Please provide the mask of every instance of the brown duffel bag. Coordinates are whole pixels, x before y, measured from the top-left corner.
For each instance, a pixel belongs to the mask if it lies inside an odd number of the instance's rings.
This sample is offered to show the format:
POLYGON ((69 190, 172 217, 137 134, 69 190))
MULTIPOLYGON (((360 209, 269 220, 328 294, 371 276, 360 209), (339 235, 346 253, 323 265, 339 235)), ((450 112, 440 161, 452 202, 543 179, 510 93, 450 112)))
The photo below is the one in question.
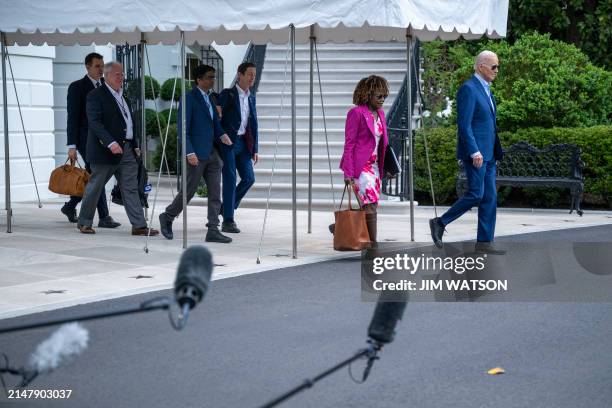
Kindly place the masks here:
POLYGON ((51 172, 48 188, 51 191, 58 194, 83 197, 85 191, 85 187, 91 175, 84 169, 80 165, 77 160, 76 164, 79 166, 77 167, 73 164, 68 164, 69 158, 64 165, 58 167, 51 172))
POLYGON ((365 216, 365 211, 360 208, 354 209, 351 204, 351 194, 354 194, 358 204, 361 207, 359 199, 354 190, 352 185, 347 184, 344 190, 338 211, 335 211, 335 226, 333 244, 336 251, 358 251, 369 247, 370 243, 369 236, 365 216), (346 191, 348 190, 348 209, 342 211, 342 204, 346 191))

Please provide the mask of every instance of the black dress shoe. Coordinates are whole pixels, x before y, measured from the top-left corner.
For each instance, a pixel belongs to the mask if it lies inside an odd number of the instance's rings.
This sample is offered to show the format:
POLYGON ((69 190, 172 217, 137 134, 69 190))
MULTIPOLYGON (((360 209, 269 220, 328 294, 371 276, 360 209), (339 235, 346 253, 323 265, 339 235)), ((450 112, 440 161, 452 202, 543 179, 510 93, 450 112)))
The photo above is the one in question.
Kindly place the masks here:
POLYGON ((491 242, 477 242, 475 245, 475 252, 480 254, 501 255, 505 255, 506 251, 505 250, 497 249, 493 246, 491 242))
POLYGON ((172 224, 172 220, 170 216, 169 216, 164 212, 159 215, 160 227, 161 232, 164 237, 172 241, 173 237, 172 224))
POLYGON ((445 229, 441 222, 439 217, 435 217, 437 218, 430 219, 429 222, 432 240, 437 248, 442 248, 443 244, 442 239, 445 229))
POLYGON ((234 221, 229 222, 225 222, 225 220, 222 224, 222 232, 233 233, 239 233, 241 232, 234 221))
POLYGON ((215 229, 209 229, 206 235, 205 241, 208 242, 226 243, 230 243, 232 242, 232 238, 226 236, 220 233, 219 230, 215 229))
POLYGON ((99 219, 98 227, 103 228, 116 228, 120 226, 121 224, 115 221, 111 216, 108 216, 104 218, 100 220, 99 219))
POLYGON ((78 221, 77 215, 76 213, 76 209, 70 207, 66 205, 68 204, 64 204, 61 209, 60 211, 68 218, 69 222, 73 223, 77 223, 78 221))
POLYGON ((329 230, 332 235, 335 233, 335 223, 331 224, 328 227, 329 230))

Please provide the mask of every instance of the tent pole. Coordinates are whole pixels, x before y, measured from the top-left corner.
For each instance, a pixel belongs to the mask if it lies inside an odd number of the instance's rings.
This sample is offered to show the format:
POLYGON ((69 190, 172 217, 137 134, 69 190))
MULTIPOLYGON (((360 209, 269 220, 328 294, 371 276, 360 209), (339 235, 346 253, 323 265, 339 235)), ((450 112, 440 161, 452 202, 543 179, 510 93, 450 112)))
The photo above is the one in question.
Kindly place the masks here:
MULTIPOLYGON (((146 135, 146 127, 145 104, 145 95, 146 91, 145 86, 145 42, 144 35, 145 34, 141 33, 141 40, 139 50, 140 70, 139 68, 140 80, 140 88, 141 92, 140 96, 141 104, 141 156, 145 167, 147 167, 147 151, 148 151, 146 135)), ((145 210, 145 219, 149 220, 148 219, 148 206, 145 210)))
POLYGON ((412 74, 411 65, 413 40, 412 31, 409 27, 406 32, 407 58, 407 93, 406 91, 407 99, 407 135, 409 143, 409 188, 410 210, 410 221, 411 241, 415 241, 414 228, 414 185, 413 148, 412 125, 412 112, 413 108, 412 93, 412 74))
POLYGON ((8 112, 8 106, 6 72, 6 37, 5 33, 0 33, 0 43, 2 63, 2 78, 3 100, 4 132, 4 149, 5 171, 5 204, 7 215, 7 233, 12 233, 12 213, 10 187, 10 164, 9 141, 8 112))
POLYGON ((296 151, 296 93, 295 70, 295 26, 291 23, 290 28, 291 58, 291 102, 292 150, 292 249, 293 259, 297 259, 297 181, 296 172, 297 174, 296 151))
POLYGON ((141 88, 141 121, 142 121, 141 132, 142 150, 141 152, 146 168, 147 164, 147 152, 146 127, 145 104, 146 85, 145 82, 145 46, 146 42, 144 38, 144 34, 141 34, 140 55, 140 82, 141 88))
POLYGON ((183 209, 183 249, 187 248, 187 180, 186 140, 186 92, 185 85, 186 87, 185 74, 185 58, 186 54, 185 49, 185 35, 184 31, 181 31, 181 108, 182 106, 180 119, 181 121, 181 156, 182 170, 181 185, 183 209))
POLYGON ((310 25, 310 50, 309 95, 309 164, 308 187, 308 234, 312 233, 312 181, 313 159, 313 86, 314 64, 314 41, 316 41, 316 37, 314 35, 314 26, 310 25))

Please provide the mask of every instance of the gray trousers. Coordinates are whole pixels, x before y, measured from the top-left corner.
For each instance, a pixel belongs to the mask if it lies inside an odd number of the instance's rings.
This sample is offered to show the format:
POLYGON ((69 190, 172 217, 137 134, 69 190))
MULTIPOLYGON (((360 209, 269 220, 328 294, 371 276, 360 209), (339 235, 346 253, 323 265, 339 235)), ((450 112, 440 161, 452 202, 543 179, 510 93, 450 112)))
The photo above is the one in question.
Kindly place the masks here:
MULTIPOLYGON (((189 203, 197 190, 201 178, 204 177, 208 192, 207 217, 209 222, 205 225, 210 229, 218 229, 219 223, 219 216, 221 205, 221 175, 223 163, 217 150, 213 148, 212 152, 207 160, 199 160, 198 166, 187 164, 187 181, 186 185, 187 203, 189 203)), ((182 187, 181 189, 170 205, 166 208, 165 213, 172 218, 176 218, 183 210, 182 187)))
POLYGON ((138 164, 135 158, 131 145, 126 143, 123 147, 124 152, 120 163, 116 165, 102 164, 91 164, 91 168, 92 172, 91 177, 86 186, 85 194, 81 203, 78 224, 91 227, 92 225, 98 199, 103 192, 105 185, 113 175, 116 177, 120 188, 125 210, 131 224, 134 228, 144 228, 147 226, 142 205, 139 197, 138 186, 138 164))

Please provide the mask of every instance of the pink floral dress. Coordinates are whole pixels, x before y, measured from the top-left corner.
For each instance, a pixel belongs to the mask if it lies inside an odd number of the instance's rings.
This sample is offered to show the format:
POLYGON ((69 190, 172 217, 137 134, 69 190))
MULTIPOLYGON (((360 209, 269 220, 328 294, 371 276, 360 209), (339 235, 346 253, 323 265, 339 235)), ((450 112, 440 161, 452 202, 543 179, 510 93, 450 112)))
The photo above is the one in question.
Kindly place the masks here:
POLYGON ((378 203, 380 197, 381 185, 381 181, 377 156, 380 140, 383 134, 383 126, 380 119, 377 114, 374 126, 375 131, 376 143, 375 149, 367 162, 361 172, 357 182, 354 185, 355 192, 357 193, 363 204, 373 204, 378 203))

